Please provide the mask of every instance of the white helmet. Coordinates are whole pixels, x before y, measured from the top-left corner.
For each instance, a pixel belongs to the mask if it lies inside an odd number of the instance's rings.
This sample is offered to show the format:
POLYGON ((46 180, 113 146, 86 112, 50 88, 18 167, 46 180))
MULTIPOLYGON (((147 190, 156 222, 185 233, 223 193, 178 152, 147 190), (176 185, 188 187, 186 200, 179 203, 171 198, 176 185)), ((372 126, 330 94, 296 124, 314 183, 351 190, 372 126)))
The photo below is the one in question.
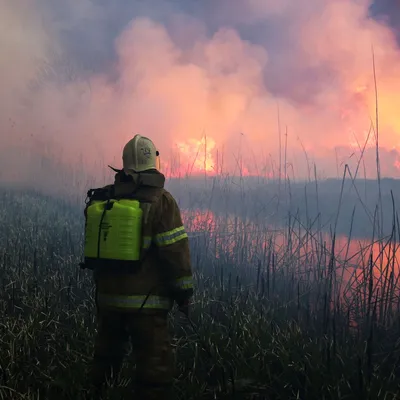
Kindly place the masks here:
POLYGON ((141 172, 152 169, 159 169, 158 160, 158 156, 159 154, 153 142, 148 138, 138 134, 125 145, 123 152, 123 169, 127 174, 131 171, 137 172, 141 172))

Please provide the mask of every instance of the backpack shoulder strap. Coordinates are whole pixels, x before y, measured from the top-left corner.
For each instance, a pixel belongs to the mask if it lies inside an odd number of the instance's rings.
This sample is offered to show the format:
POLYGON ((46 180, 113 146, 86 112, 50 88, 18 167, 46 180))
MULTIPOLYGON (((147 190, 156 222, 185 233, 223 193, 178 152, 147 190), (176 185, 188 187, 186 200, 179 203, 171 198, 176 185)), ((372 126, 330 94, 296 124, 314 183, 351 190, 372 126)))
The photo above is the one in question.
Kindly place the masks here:
POLYGON ((114 193, 114 185, 107 185, 107 186, 99 188, 91 189, 88 190, 86 199, 85 202, 87 206, 91 201, 103 201, 108 200, 113 197, 114 193))

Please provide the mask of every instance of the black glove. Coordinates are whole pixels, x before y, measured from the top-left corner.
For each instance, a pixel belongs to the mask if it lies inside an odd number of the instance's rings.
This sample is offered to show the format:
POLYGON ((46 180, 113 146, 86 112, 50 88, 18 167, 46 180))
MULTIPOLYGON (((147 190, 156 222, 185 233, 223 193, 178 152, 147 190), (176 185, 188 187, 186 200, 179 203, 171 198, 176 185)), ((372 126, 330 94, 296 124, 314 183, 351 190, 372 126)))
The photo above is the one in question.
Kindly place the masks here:
POLYGON ((179 311, 183 313, 187 317, 189 317, 189 309, 190 303, 189 299, 187 299, 183 301, 178 303, 178 307, 179 311))

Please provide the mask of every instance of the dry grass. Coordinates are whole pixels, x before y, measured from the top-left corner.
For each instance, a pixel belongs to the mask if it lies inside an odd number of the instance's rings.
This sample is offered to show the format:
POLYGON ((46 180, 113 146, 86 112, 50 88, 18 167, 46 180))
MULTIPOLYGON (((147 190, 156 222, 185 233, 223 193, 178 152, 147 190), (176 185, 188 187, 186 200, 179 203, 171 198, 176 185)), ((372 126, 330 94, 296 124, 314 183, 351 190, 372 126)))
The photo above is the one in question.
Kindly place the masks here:
MULTIPOLYGON (((176 391, 180 399, 225 398, 250 399, 398 399, 400 373, 399 304, 395 249, 398 224, 393 224, 393 235, 380 248, 388 254, 384 257, 364 255, 358 260, 367 260, 366 265, 352 274, 344 272, 356 261, 335 255, 335 238, 329 243, 321 243, 319 232, 293 218, 278 241, 277 233, 236 218, 231 221, 225 216, 214 216, 213 222, 205 215, 199 217, 195 210, 188 210, 185 219, 188 230, 201 231, 191 239, 193 260, 196 277, 196 293, 192 316, 193 324, 174 313, 171 322, 175 334, 173 344, 178 357, 176 391)), ((95 329, 93 287, 89 273, 78 268, 82 253, 83 228, 82 211, 60 201, 33 193, 1 191, 0 212, 2 222, 0 258, 1 357, 0 397, 11 399, 84 399, 87 369, 91 358, 95 329)), ((129 392, 134 366, 127 357, 121 381, 110 393, 112 399, 129 392)))

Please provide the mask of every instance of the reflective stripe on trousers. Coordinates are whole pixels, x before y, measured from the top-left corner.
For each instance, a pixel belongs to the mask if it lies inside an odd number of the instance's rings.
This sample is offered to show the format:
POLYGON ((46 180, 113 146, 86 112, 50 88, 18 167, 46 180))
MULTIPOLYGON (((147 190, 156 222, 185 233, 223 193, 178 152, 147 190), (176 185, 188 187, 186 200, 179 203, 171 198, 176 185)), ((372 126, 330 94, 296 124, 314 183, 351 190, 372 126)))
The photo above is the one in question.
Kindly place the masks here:
POLYGON ((170 310, 173 304, 171 299, 163 297, 152 295, 148 296, 146 301, 146 295, 139 295, 131 296, 115 295, 101 294, 99 293, 97 297, 97 302, 99 306, 104 306, 127 309, 155 309, 170 310))

